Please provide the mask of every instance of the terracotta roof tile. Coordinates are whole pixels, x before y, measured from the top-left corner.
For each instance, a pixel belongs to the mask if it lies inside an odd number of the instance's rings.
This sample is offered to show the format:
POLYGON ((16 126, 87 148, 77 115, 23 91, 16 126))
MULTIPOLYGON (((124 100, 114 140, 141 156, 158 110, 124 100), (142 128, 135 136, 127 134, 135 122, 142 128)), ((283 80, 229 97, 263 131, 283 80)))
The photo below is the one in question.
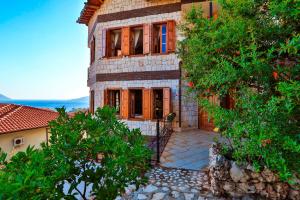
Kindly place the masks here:
POLYGON ((42 109, 26 106, 17 105, 11 104, 1 104, 0 102, 0 134, 2 134, 19 131, 24 130, 39 128, 48 126, 48 122, 53 120, 57 118, 58 117, 58 113, 57 112, 46 109, 42 109))

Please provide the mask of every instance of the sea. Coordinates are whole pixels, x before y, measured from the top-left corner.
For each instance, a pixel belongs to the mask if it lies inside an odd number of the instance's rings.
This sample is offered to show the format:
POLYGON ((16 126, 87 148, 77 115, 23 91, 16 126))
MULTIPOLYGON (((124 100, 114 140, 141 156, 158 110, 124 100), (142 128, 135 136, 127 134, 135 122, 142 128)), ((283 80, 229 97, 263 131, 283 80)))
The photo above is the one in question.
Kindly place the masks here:
POLYGON ((83 98, 85 99, 67 100, 0 100, 0 103, 9 103, 13 104, 22 105, 40 108, 45 108, 55 110, 56 108, 60 108, 65 107, 66 111, 71 112, 69 111, 73 111, 77 109, 87 109, 89 106, 89 102, 87 98, 83 98))

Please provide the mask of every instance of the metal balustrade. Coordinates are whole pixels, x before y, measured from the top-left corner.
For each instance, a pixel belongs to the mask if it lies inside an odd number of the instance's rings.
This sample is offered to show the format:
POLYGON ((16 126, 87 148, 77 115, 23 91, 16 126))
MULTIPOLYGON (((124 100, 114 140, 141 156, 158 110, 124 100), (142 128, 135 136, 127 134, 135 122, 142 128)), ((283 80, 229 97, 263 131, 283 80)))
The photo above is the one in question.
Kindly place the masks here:
POLYGON ((168 114, 163 120, 159 120, 159 118, 156 123, 156 136, 148 136, 147 139, 147 144, 149 148, 153 151, 153 154, 151 160, 151 164, 155 165, 160 163, 160 158, 167 144, 169 139, 171 136, 173 132, 172 123, 174 120, 177 114, 173 113, 168 114))

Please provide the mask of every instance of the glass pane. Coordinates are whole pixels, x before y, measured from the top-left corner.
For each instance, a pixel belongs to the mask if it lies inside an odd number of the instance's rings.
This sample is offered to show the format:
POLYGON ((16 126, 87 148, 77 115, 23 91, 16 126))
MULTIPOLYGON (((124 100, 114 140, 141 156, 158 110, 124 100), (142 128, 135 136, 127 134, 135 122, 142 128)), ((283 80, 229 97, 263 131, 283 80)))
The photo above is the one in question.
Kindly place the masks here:
POLYGON ((163 44, 166 43, 166 35, 163 35, 162 38, 162 42, 163 44))
POLYGON ((167 25, 162 25, 162 35, 166 34, 167 29, 166 26, 167 25))
POLYGON ((166 53, 166 43, 165 43, 163 44, 162 45, 162 53, 166 53))

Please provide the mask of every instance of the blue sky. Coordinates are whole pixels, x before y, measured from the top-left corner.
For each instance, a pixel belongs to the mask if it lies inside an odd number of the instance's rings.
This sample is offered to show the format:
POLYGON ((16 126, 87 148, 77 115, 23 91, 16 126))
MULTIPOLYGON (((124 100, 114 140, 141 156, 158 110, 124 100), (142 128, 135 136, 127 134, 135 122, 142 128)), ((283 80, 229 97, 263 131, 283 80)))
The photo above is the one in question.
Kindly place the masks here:
POLYGON ((0 0, 0 93, 12 98, 19 99, 70 99, 88 95, 88 89, 86 85, 87 79, 87 68, 89 64, 89 50, 87 47, 87 26, 75 23, 83 6, 84 0, 0 0))

